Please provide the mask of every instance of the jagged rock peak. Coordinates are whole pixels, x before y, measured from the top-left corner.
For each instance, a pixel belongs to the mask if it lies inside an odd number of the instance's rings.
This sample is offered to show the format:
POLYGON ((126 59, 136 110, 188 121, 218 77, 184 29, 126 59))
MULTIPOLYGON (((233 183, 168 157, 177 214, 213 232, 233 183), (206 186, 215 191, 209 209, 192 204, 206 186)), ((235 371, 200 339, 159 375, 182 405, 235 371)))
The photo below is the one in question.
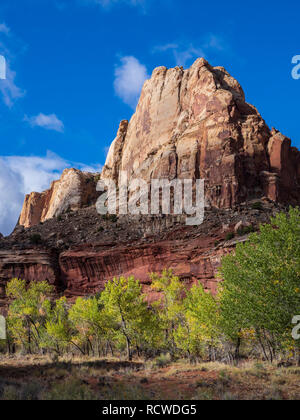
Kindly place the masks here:
POLYGON ((255 107, 246 102, 244 91, 238 82, 222 67, 212 67, 204 58, 200 58, 188 69, 159 67, 154 70, 151 78, 145 82, 136 111, 130 122, 122 121, 116 138, 112 144, 101 176, 118 180, 120 171, 127 171, 129 177, 141 177, 148 181, 154 178, 204 178, 206 182, 206 199, 213 207, 228 208, 248 199, 265 196, 275 201, 295 203, 300 203, 300 155, 296 148, 290 148, 290 140, 275 130, 271 131, 255 107))
MULTIPOLYGON (((255 107, 246 102, 244 92, 238 81, 234 78, 222 67, 212 67, 204 58, 200 58, 188 69, 159 67, 154 70, 150 79, 145 82, 136 111, 129 122, 124 120, 120 124, 117 135, 110 148, 101 177, 113 179, 118 182, 120 171, 126 171, 130 178, 140 177, 149 182, 154 178, 204 179, 207 204, 219 208, 233 208, 238 204, 254 198, 266 197, 276 202, 292 204, 300 204, 300 152, 291 146, 291 141, 275 129, 271 131, 255 107)), ((73 169, 65 171, 61 179, 53 183, 50 189, 43 193, 33 193, 26 197, 19 224, 28 227, 55 216, 70 208, 74 210, 96 200, 96 189, 93 175, 87 175, 73 169)))

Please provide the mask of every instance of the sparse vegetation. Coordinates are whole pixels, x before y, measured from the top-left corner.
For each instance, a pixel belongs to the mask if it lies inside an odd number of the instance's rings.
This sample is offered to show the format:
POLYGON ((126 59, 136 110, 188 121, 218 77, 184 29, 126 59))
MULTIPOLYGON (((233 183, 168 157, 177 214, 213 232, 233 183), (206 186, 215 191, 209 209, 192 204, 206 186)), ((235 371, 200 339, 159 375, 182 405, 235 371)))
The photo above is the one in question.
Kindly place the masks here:
POLYGON ((85 356, 53 362, 45 356, 29 356, 16 359, 4 358, 5 366, 0 364, 0 400, 174 400, 178 399, 185 400, 294 400, 300 399, 299 369, 293 368, 280 369, 271 364, 265 363, 258 369, 255 362, 242 363, 237 367, 225 365, 221 363, 211 363, 201 364, 192 367, 184 361, 177 361, 160 367, 156 365, 150 366, 140 362, 120 362, 113 358, 104 360, 85 356))
MULTIPOLYGON (((289 214, 280 214, 273 218, 270 225, 260 226, 260 233, 251 233, 248 242, 237 245, 235 253, 223 257, 219 275, 223 280, 216 296, 206 291, 200 283, 188 288, 170 270, 164 270, 162 274, 151 274, 151 286, 157 298, 149 304, 138 279, 120 277, 108 282, 103 292, 88 298, 78 298, 72 306, 64 297, 54 301, 52 288, 47 282, 33 283, 28 286, 23 280, 13 279, 8 283, 6 293, 11 302, 7 319, 8 331, 7 350, 32 355, 43 353, 51 359, 56 373, 62 380, 44 391, 34 385, 25 391, 10 383, 2 385, 2 398, 27 399, 54 399, 58 397, 70 399, 95 399, 99 398, 92 381, 77 382, 82 378, 64 369, 64 373, 58 373, 61 358, 69 356, 85 358, 92 357, 96 358, 110 357, 128 360, 114 385, 100 394, 113 398, 117 390, 126 399, 133 394, 124 391, 122 383, 140 375, 133 368, 138 366, 132 360, 143 360, 144 372, 141 387, 135 389, 136 398, 147 395, 149 378, 144 376, 147 368, 153 375, 157 370, 168 369, 170 376, 176 376, 183 363, 185 373, 196 370, 200 376, 192 397, 198 399, 233 399, 243 397, 235 387, 246 382, 245 375, 262 385, 259 394, 263 399, 278 399, 287 398, 281 387, 289 387, 289 376, 299 376, 299 371, 295 366, 299 361, 300 343, 292 338, 292 319, 300 307, 299 269, 300 263, 300 209, 290 209, 289 214), (204 366, 198 367, 202 362, 221 362, 204 366), (254 359, 249 370, 246 362, 249 358, 254 359), (217 374, 212 375, 211 367, 217 374)), ((83 364, 80 370, 82 377, 98 375, 83 364)), ((93 370, 97 369, 96 361, 93 370)))
POLYGON ((227 232, 225 239, 226 241, 230 241, 230 240, 234 239, 235 235, 235 233, 233 232, 229 232, 228 234, 227 232))
POLYGON ((241 236, 249 234, 254 232, 255 230, 253 226, 254 225, 250 225, 248 226, 243 226, 240 228, 239 228, 237 233, 241 236))
POLYGON ((102 215, 102 219, 109 222, 114 223, 116 223, 118 220, 118 216, 113 214, 105 214, 107 215, 102 215))
POLYGON ((40 234, 32 234, 30 237, 30 241, 33 245, 37 245, 42 243, 42 239, 40 234))
POLYGON ((263 210, 263 206, 261 202, 256 202, 252 204, 251 207, 253 210, 263 210))

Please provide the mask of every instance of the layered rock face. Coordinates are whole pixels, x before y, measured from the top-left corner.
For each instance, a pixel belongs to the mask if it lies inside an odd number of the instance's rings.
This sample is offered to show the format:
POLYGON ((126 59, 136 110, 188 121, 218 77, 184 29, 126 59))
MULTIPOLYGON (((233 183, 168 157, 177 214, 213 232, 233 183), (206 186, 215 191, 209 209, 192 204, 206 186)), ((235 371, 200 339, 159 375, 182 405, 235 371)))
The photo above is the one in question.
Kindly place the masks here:
POLYGON ((87 173, 74 169, 66 169, 59 180, 53 182, 49 190, 41 193, 33 192, 26 196, 19 220, 19 224, 27 228, 36 225, 40 222, 56 217, 67 211, 73 211, 89 205, 95 202, 97 196, 96 189, 96 183, 97 177, 93 174, 87 173))
MULTIPOLYGON (((246 102, 244 93, 239 83, 221 67, 212 67, 205 59, 199 59, 187 70, 178 67, 170 69, 160 67, 154 70, 151 79, 145 82, 136 111, 130 122, 122 120, 116 137, 111 146, 101 177, 113 179, 118 183, 121 171, 127 172, 128 178, 141 178, 149 182, 153 179, 205 179, 206 205, 221 208, 231 208, 244 201, 265 196, 276 202, 295 204, 300 204, 300 153, 296 148, 292 148, 290 140, 274 129, 271 132, 256 108, 246 102)), ((63 213, 69 209, 74 210, 96 202, 95 176, 72 169, 67 169, 63 174, 60 180, 53 183, 50 189, 42 193, 32 193, 26 197, 19 223, 28 228, 63 213)))
POLYGON ((0 241, 0 314, 6 307, 5 291, 6 283, 13 277, 25 279, 29 282, 46 280, 55 287, 56 293, 62 293, 72 300, 78 296, 91 295, 103 290, 107 281, 115 277, 133 275, 141 281, 144 290, 150 301, 157 296, 151 287, 150 272, 160 272, 166 268, 170 268, 189 286, 200 280, 206 290, 216 291, 218 282, 216 275, 222 256, 233 250, 236 243, 248 239, 237 232, 240 227, 252 225, 255 229, 259 223, 267 222, 274 211, 278 212, 279 207, 265 200, 262 210, 249 209, 246 205, 230 211, 213 209, 207 211, 204 223, 198 226, 189 226, 167 217, 136 221, 127 217, 120 217, 117 222, 103 219, 91 208, 65 214, 59 219, 51 219, 28 230, 18 228, 12 236, 0 241), (30 236, 38 234, 43 240, 37 245, 30 244, 30 236), (236 238, 227 241, 227 233, 237 231, 236 238), (57 239, 54 235, 59 234, 61 247, 56 246, 57 239), (81 233, 86 236, 83 241, 81 233))
POLYGON ((38 250, 33 249, 21 251, 11 250, 0 251, 0 313, 2 308, 6 306, 5 291, 6 285, 8 280, 15 278, 25 279, 29 282, 34 281, 46 281, 53 286, 54 286, 57 291, 64 289, 60 279, 60 270, 58 262, 58 253, 54 250, 38 250))
POLYGON ((206 179, 206 204, 220 208, 229 208, 248 199, 265 196, 273 200, 288 203, 300 203, 300 152, 291 147, 290 141, 275 130, 271 132, 257 110, 246 102, 244 93, 238 82, 221 67, 212 67, 203 59, 198 59, 189 70, 178 68, 169 69, 162 67, 155 69, 150 80, 145 82, 137 109, 130 122, 122 121, 116 138, 111 146, 102 175, 103 178, 111 178, 118 182, 120 171, 126 171, 130 178, 142 178, 148 181, 154 178, 206 179))
POLYGON ((181 68, 168 69, 164 67, 155 69, 150 80, 145 82, 137 109, 130 122, 122 120, 116 137, 111 146, 101 177, 119 181, 121 172, 126 171, 129 179, 142 178, 148 182, 157 178, 205 179, 206 212, 204 224, 186 227, 182 218, 142 216, 133 220, 128 216, 120 216, 117 221, 97 215, 94 205, 97 199, 96 184, 99 176, 72 169, 65 170, 59 181, 55 181, 47 191, 26 196, 18 227, 9 238, 0 238, 0 309, 5 303, 5 284, 13 277, 20 277, 30 281, 47 280, 70 298, 91 294, 103 289, 106 282, 114 276, 133 275, 140 279, 150 297, 152 293, 148 273, 170 268, 188 284, 200 280, 206 289, 216 291, 216 272, 222 256, 234 248, 235 242, 226 241, 227 234, 235 230, 237 237, 241 226, 251 226, 257 229, 260 223, 268 222, 271 215, 283 209, 286 204, 300 205, 300 152, 291 146, 291 141, 276 130, 270 130, 256 109, 247 103, 241 85, 221 67, 212 67, 203 59, 198 59, 188 71, 181 68), (31 241, 38 234, 42 242, 35 246, 31 241), (262 205, 250 207, 259 200, 262 205))

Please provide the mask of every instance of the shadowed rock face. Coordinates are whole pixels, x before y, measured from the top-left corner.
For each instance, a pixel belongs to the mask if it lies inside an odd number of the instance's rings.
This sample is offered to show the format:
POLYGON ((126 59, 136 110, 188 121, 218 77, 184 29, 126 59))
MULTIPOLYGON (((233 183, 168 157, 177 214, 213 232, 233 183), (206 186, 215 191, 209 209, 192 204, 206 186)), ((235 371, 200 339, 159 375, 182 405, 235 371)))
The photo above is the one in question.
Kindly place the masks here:
POLYGON ((17 228, 12 236, 0 240, 0 310, 6 307, 5 291, 6 283, 13 277, 23 278, 29 282, 46 280, 55 287, 56 291, 62 293, 71 299, 84 295, 91 295, 104 289, 106 282, 114 277, 133 275, 142 282, 143 289, 150 301, 157 296, 151 288, 149 273, 160 272, 165 268, 171 268, 188 286, 200 281, 207 290, 216 291, 218 282, 216 275, 222 256, 233 250, 236 242, 247 240, 247 236, 240 236, 239 228, 251 225, 255 230, 260 223, 268 222, 271 215, 283 208, 264 199, 261 210, 251 209, 251 205, 244 205, 228 211, 213 209, 206 211, 204 224, 197 226, 187 226, 170 217, 139 218, 124 216, 119 218, 117 222, 101 219, 93 207, 62 215, 61 219, 50 219, 44 223, 28 229, 17 228), (30 242, 31 235, 40 235, 41 243, 34 245, 30 242), (228 232, 238 232, 233 240, 227 240, 228 232), (55 236, 58 232, 60 238, 58 242, 55 236), (81 240, 83 232, 85 237, 81 240))

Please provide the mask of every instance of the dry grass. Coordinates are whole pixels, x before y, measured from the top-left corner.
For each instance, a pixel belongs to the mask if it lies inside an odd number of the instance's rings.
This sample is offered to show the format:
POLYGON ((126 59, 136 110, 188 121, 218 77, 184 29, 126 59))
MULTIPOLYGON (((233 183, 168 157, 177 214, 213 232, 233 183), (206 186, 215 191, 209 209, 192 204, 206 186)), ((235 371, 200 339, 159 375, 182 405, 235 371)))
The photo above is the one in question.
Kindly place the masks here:
POLYGON ((196 365, 191 365, 186 361, 182 360, 172 363, 169 357, 164 357, 145 363, 139 360, 130 363, 116 359, 76 358, 65 357, 56 362, 45 356, 28 356, 6 357, 0 356, 0 399, 9 400, 67 399, 72 400, 98 400, 107 399, 112 400, 119 399, 128 400, 149 399, 210 400, 285 400, 292 399, 296 400, 300 398, 300 368, 277 368, 273 365, 253 362, 245 362, 238 367, 234 367, 218 363, 204 363, 196 365))

